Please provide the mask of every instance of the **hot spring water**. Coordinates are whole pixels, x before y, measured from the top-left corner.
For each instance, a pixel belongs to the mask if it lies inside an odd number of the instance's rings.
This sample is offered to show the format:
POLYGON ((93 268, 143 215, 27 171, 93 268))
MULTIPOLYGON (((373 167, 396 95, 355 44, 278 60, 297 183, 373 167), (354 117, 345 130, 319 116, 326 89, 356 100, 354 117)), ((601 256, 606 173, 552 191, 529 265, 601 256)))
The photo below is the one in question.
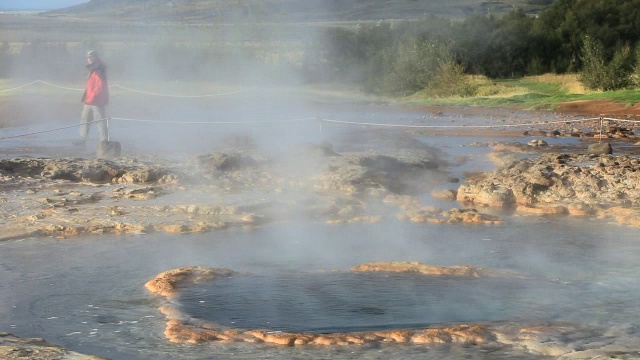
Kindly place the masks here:
MULTIPOLYGON (((636 300, 640 292, 640 247, 638 230, 581 219, 560 217, 554 219, 514 218, 499 226, 459 226, 399 223, 361 224, 331 226, 305 223, 270 225, 250 231, 236 229, 181 236, 169 235, 109 236, 72 239, 29 239, 0 243, 0 327, 22 337, 41 337, 71 349, 117 359, 266 358, 442 358, 444 349, 416 345, 354 346, 331 348, 285 348, 249 344, 175 345, 163 338, 164 320, 156 309, 162 301, 146 292, 143 284, 161 271, 182 266, 198 265, 246 271, 253 275, 234 277, 191 288, 182 298, 181 308, 196 317, 205 317, 225 325, 320 332, 413 327, 434 324, 482 321, 565 321, 600 327, 640 322, 640 306, 636 300), (488 278, 482 279, 429 278, 413 275, 346 272, 352 266, 371 261, 415 261, 444 266, 467 264, 479 267, 515 271, 531 279, 488 278)), ((478 349, 465 347, 446 350, 473 354, 474 359, 483 357, 478 349)), ((507 349, 488 358, 510 357, 507 349)))

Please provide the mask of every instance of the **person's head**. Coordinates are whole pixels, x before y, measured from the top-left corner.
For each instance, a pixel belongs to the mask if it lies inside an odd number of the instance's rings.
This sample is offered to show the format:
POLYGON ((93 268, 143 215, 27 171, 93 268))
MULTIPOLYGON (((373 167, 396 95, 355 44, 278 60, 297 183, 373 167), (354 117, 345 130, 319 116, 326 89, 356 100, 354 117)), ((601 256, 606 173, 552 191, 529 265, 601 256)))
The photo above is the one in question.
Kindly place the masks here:
POLYGON ((89 50, 91 51, 88 51, 86 56, 88 64, 93 64, 99 61, 98 53, 94 50, 89 50))

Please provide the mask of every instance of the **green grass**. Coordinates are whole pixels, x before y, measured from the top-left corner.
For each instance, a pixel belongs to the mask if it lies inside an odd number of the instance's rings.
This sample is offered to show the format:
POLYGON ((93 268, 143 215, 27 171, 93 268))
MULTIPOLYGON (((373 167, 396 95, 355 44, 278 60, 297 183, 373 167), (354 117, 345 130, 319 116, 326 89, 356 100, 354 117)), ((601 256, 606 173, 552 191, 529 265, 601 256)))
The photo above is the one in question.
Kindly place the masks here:
POLYGON ((459 97, 443 98, 428 98, 419 93, 403 99, 399 102, 433 105, 454 105, 512 107, 527 109, 548 110, 553 110, 558 103, 583 100, 608 100, 623 103, 628 107, 640 102, 640 91, 634 90, 624 90, 604 92, 590 92, 580 88, 574 75, 565 76, 546 75, 542 77, 530 77, 513 80, 480 80, 478 96, 463 98, 459 97), (491 95, 483 95, 487 92, 491 95))

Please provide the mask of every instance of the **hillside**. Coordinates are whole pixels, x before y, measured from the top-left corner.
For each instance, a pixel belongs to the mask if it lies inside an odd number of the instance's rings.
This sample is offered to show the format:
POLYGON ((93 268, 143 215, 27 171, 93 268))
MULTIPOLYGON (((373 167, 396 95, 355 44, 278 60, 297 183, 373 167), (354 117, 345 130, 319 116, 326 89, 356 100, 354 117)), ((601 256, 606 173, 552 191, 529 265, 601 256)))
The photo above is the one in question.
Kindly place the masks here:
POLYGON ((527 13, 534 14, 549 6, 552 0, 510 0, 494 1, 472 0, 237 0, 233 1, 225 0, 92 0, 79 5, 46 13, 46 15, 69 15, 87 17, 113 18, 119 20, 194 23, 270 22, 348 21, 359 21, 389 19, 410 19, 433 15, 454 18, 460 18, 473 14, 504 13, 516 7, 521 8, 527 13))

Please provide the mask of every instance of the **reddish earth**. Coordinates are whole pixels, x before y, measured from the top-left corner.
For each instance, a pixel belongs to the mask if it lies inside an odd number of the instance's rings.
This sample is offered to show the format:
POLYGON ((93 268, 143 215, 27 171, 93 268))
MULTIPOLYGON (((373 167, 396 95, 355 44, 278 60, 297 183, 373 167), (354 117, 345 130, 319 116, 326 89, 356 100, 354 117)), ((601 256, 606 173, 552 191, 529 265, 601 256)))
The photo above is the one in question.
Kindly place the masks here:
POLYGON ((613 102, 610 100, 582 100, 563 103, 559 103, 555 111, 572 115, 579 115, 589 117, 608 117, 634 119, 640 119, 640 104, 635 104, 632 106, 626 103, 613 102))

